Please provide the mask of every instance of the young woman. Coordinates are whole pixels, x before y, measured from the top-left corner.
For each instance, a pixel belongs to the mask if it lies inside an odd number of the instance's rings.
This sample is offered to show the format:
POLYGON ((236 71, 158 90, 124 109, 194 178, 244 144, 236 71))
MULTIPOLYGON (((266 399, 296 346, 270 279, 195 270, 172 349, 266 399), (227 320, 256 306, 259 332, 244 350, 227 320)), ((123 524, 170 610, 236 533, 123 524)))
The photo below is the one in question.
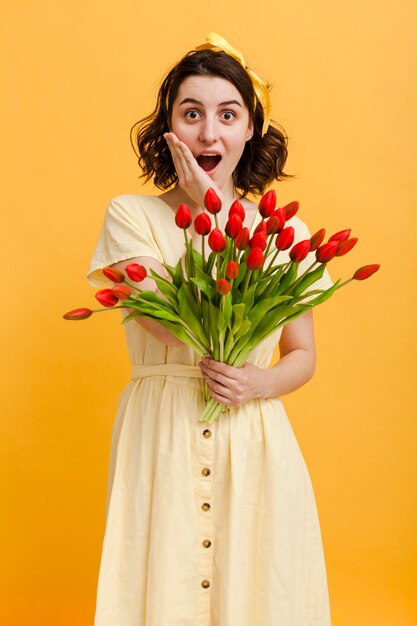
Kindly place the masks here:
MULTIPOLYGON (((106 525, 98 585, 95 626, 330 626, 330 617, 325 564, 319 523, 310 475, 279 397, 300 387, 312 377, 316 365, 312 315, 310 311, 270 336, 253 351, 244 367, 238 368, 201 358, 155 321, 136 318, 125 325, 133 377, 120 398, 113 431, 107 492, 106 525), (204 377, 213 397, 229 407, 212 425, 197 420, 204 406, 204 377), (274 367, 268 367, 278 341, 281 359, 274 367)), ((152 196, 129 194, 116 196, 109 204, 87 277, 93 286, 102 286, 106 280, 100 269, 110 264, 121 270, 129 263, 136 262, 164 274, 163 262, 174 265, 184 253, 183 233, 175 226, 174 213, 181 202, 187 203, 194 217, 204 209, 204 192, 212 186, 222 200, 224 209, 219 215, 220 227, 224 227, 230 204, 239 197, 247 214, 245 224, 253 232, 260 218, 256 204, 247 198, 248 193, 262 194, 272 181, 283 179, 287 153, 286 136, 270 119, 268 87, 246 66, 242 56, 220 37, 210 33, 205 44, 188 53, 166 76, 159 91, 155 112, 133 127, 141 169, 164 193, 152 196)), ((305 224, 295 216, 291 221, 298 241, 311 236, 305 224)), ((331 285, 327 272, 319 282, 322 289, 331 285)), ((157 290, 154 281, 147 277, 142 287, 157 290)), ((200 245, 199 236, 193 233, 194 245, 200 245)))

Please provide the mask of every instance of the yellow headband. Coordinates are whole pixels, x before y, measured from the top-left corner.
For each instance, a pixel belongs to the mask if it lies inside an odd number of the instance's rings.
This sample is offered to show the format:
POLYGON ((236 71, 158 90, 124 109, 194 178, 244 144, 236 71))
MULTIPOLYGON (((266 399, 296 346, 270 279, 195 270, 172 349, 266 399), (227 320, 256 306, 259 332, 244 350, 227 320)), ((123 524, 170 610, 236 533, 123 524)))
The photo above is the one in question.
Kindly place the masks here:
POLYGON ((268 89, 264 82, 260 79, 258 75, 246 66, 243 55, 235 49, 222 37, 214 32, 210 32, 206 38, 207 43, 198 46, 194 49, 199 50, 218 48, 223 51, 240 63, 249 75, 252 82, 255 93, 264 111, 264 119, 261 136, 263 136, 269 127, 271 114, 271 103, 268 89))

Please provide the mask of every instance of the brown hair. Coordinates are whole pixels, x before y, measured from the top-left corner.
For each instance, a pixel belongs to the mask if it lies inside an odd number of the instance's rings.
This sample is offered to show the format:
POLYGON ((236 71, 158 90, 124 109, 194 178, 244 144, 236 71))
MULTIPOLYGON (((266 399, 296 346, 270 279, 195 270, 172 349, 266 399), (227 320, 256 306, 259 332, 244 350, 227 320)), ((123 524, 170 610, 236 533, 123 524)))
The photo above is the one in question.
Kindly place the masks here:
POLYGON ((266 133, 261 137, 264 115, 262 107, 255 95, 252 83, 249 75, 240 63, 223 51, 201 50, 189 52, 165 77, 160 87, 154 112, 133 125, 130 131, 131 144, 138 158, 139 165, 143 172, 142 176, 149 180, 154 176, 154 183, 157 188, 165 190, 178 181, 177 175, 168 146, 163 136, 169 129, 171 111, 180 85, 185 78, 191 75, 214 76, 226 79, 236 87, 241 95, 254 125, 253 137, 247 141, 242 155, 233 175, 234 186, 245 196, 249 193, 261 193, 275 180, 294 177, 283 172, 287 156, 287 137, 283 128, 274 122, 270 124, 266 133))

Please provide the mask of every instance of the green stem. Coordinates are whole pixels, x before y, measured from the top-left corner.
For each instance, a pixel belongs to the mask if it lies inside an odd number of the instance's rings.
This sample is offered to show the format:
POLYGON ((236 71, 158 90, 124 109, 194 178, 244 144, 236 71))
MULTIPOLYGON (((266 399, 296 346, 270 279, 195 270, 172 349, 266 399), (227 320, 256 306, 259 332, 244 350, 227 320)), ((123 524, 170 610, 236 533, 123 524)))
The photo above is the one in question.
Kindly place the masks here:
POLYGON ((243 289, 241 293, 241 296, 243 300, 243 298, 247 290, 249 283, 253 270, 249 270, 246 275, 244 284, 243 289))

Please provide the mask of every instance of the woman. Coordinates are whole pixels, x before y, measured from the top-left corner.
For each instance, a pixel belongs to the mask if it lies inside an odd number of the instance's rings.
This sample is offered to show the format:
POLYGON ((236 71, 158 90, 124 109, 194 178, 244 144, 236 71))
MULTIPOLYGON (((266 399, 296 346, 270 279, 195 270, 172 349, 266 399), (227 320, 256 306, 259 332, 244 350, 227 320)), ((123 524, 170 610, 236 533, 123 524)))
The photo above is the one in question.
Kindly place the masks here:
MULTIPOLYGON (((107 494, 106 525, 98 586, 95 626, 329 626, 330 620, 325 564, 313 489, 305 463, 279 397, 300 387, 312 377, 316 365, 312 315, 307 312, 259 344, 241 369, 199 357, 155 321, 137 318, 126 324, 125 331, 132 364, 132 380, 121 395, 113 431, 107 494), (213 424, 197 421, 204 406, 204 376, 213 397, 231 408, 213 424), (281 357, 275 367, 267 368, 278 340, 281 357)), ((210 33, 205 44, 188 53, 167 75, 160 89, 155 112, 140 123, 136 138, 141 169, 164 193, 158 196, 124 194, 111 200, 87 277, 93 286, 102 285, 106 280, 100 270, 108 264, 122 270, 133 261, 164 274, 162 263, 175 264, 184 252, 183 235, 174 222, 174 211, 185 201, 194 216, 203 209, 204 192, 213 186, 226 208, 239 197, 246 211, 246 224, 253 233, 260 218, 256 204, 247 199, 248 192, 261 193, 273 180, 285 178, 286 140, 280 129, 270 123, 268 87, 245 65, 243 57, 221 38, 210 33)), ((292 221, 297 241, 310 237, 307 227, 295 216, 292 221)), ((226 224, 227 209, 218 214, 221 228, 226 224)), ((155 282, 148 277, 142 287, 156 290, 155 282)), ((327 273, 319 282, 322 289, 331 285, 327 273)), ((199 236, 193 233, 194 245, 199 246, 199 236)))

